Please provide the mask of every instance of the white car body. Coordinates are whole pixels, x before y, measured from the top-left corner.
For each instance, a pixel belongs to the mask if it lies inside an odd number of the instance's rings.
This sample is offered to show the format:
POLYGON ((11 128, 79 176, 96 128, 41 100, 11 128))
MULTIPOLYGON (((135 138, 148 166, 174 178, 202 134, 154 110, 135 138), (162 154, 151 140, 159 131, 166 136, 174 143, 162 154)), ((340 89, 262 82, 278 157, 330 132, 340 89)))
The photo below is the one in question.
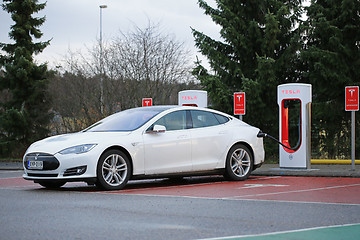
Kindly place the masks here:
POLYGON ((24 156, 24 178, 35 182, 52 181, 83 181, 94 184, 98 178, 97 170, 100 157, 110 149, 116 149, 125 153, 132 165, 129 179, 146 178, 171 175, 194 175, 202 173, 219 172, 224 171, 228 154, 231 148, 237 144, 245 145, 250 151, 253 158, 253 165, 250 170, 260 166, 264 161, 263 139, 256 136, 260 129, 251 126, 229 115, 217 111, 204 108, 171 106, 153 117, 140 127, 132 131, 120 132, 116 131, 102 132, 93 132, 87 131, 50 137, 34 143, 29 147, 24 156), (227 122, 213 126, 183 129, 173 131, 169 130, 149 133, 149 129, 160 119, 167 114, 177 111, 185 111, 187 115, 189 111, 204 111, 217 114, 227 118, 227 122), (87 152, 62 154, 61 151, 72 147, 84 145, 91 147, 87 152), (50 158, 59 163, 57 169, 46 170, 45 163, 50 158), (28 164, 44 164, 41 169, 31 169, 28 164), (86 166, 83 170, 80 166, 86 166))

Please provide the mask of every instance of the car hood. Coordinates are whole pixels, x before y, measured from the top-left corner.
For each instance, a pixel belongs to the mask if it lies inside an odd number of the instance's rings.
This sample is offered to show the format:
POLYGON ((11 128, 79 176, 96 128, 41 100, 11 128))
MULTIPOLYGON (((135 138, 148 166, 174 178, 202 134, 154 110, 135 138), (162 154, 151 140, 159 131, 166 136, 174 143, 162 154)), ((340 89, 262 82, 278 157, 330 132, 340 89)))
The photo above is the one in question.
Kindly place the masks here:
POLYGON ((113 136, 115 133, 117 137, 121 136, 125 136, 130 134, 130 132, 80 132, 76 133, 68 134, 54 136, 43 139, 32 144, 28 149, 26 153, 40 152, 43 153, 54 154, 64 149, 75 146, 85 144, 97 144, 101 141, 102 143, 108 137, 113 136))

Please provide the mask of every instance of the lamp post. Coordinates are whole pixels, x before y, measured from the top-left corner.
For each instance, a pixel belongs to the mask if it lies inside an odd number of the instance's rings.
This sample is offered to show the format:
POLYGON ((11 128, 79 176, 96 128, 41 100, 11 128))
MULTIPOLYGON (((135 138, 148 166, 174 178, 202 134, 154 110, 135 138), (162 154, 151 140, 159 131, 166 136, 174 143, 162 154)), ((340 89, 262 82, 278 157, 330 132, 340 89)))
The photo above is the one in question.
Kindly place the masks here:
POLYGON ((102 116, 104 112, 103 89, 103 59, 102 42, 102 9, 107 8, 107 5, 101 5, 99 6, 100 10, 100 92, 100 108, 102 116))

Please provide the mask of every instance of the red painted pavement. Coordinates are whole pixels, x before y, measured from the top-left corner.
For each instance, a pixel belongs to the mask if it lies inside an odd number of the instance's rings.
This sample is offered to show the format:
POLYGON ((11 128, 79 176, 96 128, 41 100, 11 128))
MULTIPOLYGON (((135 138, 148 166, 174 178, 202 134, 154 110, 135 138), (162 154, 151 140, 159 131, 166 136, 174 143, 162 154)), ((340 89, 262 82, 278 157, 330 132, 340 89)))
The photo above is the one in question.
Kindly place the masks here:
POLYGON ((6 189, 21 188, 28 187, 41 186, 37 184, 36 184, 31 181, 27 181, 20 177, 15 177, 17 178, 6 178, 0 179, 0 189, 6 189))
MULTIPOLYGON (((271 177, 251 176, 247 181, 235 182, 228 182, 219 177, 193 178, 182 183, 176 183, 169 181, 158 180, 140 181, 133 181, 124 190, 107 192, 105 193, 122 194, 148 195, 155 196, 172 196, 198 198, 241 200, 243 199, 254 200, 286 201, 299 202, 339 203, 342 204, 360 204, 360 178, 342 178, 320 177, 271 177)), ((40 185, 36 184, 31 181, 27 181, 19 177, 0 179, 0 189, 40 189, 40 185)), ((94 192, 94 188, 89 188, 86 184, 78 183, 68 183, 62 190, 94 192)))
MULTIPOLYGON (((36 189, 43 188, 42 186, 38 184, 31 181, 26 180, 21 177, 15 177, 13 178, 0 178, 0 189, 24 189, 22 188, 31 189, 36 189)), ((70 188, 67 189, 75 188, 73 187, 85 186, 81 183, 75 182, 73 183, 69 183, 65 184, 70 188)))
POLYGON ((110 193, 131 194, 151 195, 160 196, 176 196, 221 199, 239 199, 262 200, 287 201, 304 202, 338 203, 347 204, 360 204, 360 178, 334 178, 312 177, 259 177, 255 176, 246 181, 238 182, 223 182, 207 183, 166 187, 167 186, 147 189, 132 189, 113 192, 110 193))

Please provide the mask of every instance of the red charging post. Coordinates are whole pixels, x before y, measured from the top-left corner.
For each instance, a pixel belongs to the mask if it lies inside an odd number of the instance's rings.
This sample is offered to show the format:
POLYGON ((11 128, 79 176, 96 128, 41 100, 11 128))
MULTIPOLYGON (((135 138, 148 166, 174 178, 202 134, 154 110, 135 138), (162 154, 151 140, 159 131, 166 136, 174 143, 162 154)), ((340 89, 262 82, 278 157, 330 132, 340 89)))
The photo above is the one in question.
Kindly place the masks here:
POLYGON ((152 106, 152 98, 143 98, 142 101, 142 107, 145 107, 152 106))
POLYGON ((359 111, 359 86, 349 86, 345 88, 345 110, 347 111, 351 111, 351 150, 352 166, 352 170, 355 170, 355 111, 359 111))
POLYGON ((242 121, 242 115, 245 115, 246 110, 246 106, 245 102, 246 98, 245 96, 245 92, 235 92, 234 95, 234 115, 240 115, 240 117, 239 117, 242 121))

